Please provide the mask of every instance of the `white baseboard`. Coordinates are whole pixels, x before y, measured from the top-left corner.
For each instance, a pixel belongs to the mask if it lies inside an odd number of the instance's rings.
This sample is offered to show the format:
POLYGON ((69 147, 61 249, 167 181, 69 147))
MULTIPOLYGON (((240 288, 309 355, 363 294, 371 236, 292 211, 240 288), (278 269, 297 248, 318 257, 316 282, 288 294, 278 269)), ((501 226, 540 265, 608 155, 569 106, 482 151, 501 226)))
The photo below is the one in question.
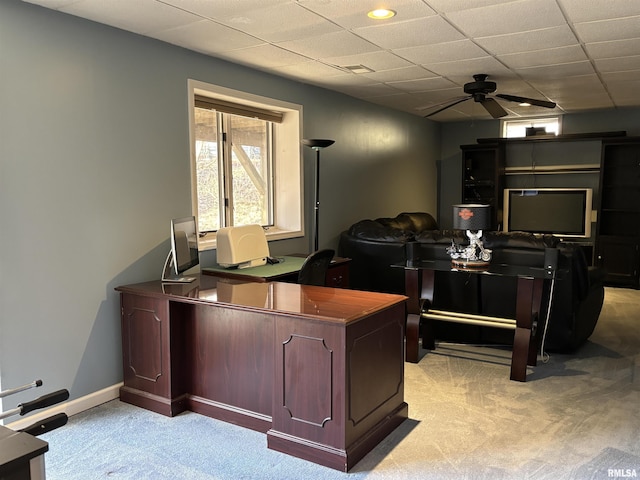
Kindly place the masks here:
POLYGON ((19 430, 59 413, 66 413, 69 417, 107 402, 115 399, 119 397, 119 389, 123 384, 122 382, 74 400, 58 404, 46 410, 41 410, 34 414, 22 418, 5 426, 14 430, 19 430))

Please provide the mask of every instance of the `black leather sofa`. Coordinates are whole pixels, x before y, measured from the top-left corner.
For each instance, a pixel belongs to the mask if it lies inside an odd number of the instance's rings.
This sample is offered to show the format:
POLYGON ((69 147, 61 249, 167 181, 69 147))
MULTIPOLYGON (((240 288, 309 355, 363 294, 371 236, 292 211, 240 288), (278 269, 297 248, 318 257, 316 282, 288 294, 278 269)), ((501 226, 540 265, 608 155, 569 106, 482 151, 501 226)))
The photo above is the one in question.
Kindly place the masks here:
POLYGON ((438 225, 436 221, 429 213, 416 212, 408 213, 404 212, 393 218, 380 218, 373 220, 363 220, 356 223, 340 235, 338 255, 351 259, 350 268, 350 288, 362 290, 404 294, 404 272, 397 268, 391 268, 392 264, 404 263, 406 259, 406 243, 415 240, 415 236, 425 231, 438 230, 438 225))
MULTIPOLYGON (((557 249, 559 274, 556 280, 545 344, 546 350, 554 352, 572 352, 587 340, 595 328, 604 300, 603 274, 600 269, 588 266, 583 250, 574 244, 565 243, 550 235, 536 235, 518 232, 486 232, 483 237, 484 247, 493 250, 492 262, 539 267, 544 267, 545 249, 557 249)), ((468 243, 464 232, 453 230, 438 230, 436 221, 427 213, 403 213, 394 218, 364 220, 353 225, 340 236, 339 255, 351 258, 350 288, 397 293, 404 293, 404 271, 390 265, 423 259, 449 259, 446 249, 453 242, 463 244, 468 243)), ((504 317, 515 317, 516 280, 512 278, 444 272, 436 272, 433 308, 504 317)), ((445 340, 487 343, 511 343, 513 332, 499 329, 443 322, 437 322, 435 333, 437 338, 445 340)))

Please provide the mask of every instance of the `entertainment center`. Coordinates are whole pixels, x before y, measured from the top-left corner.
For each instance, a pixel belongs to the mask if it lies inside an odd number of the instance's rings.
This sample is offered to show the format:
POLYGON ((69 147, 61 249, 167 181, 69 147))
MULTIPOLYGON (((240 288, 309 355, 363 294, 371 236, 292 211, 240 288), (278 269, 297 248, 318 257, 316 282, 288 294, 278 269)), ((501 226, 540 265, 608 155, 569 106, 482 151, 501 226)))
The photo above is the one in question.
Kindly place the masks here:
POLYGON ((478 139, 476 144, 462 145, 462 203, 488 203, 492 208, 492 229, 503 231, 521 230, 534 233, 552 233, 566 242, 576 243, 583 248, 590 263, 604 269, 606 285, 640 288, 640 158, 640 137, 627 137, 624 131, 561 135, 538 135, 520 138, 492 138, 478 139))

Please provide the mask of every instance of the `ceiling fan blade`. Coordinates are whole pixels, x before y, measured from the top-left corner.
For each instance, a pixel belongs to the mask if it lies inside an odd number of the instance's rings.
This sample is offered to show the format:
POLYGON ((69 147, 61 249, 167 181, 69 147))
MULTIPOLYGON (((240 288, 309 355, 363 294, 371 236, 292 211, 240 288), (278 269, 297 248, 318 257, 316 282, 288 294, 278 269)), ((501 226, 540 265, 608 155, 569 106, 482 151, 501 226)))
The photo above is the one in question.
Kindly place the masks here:
POLYGON ((516 96, 505 94, 496 94, 497 97, 510 101, 514 102, 523 103, 528 103, 532 105, 548 108, 555 108, 557 103, 548 101, 516 96))
POLYGON ((492 98, 484 98, 480 102, 490 115, 494 118, 498 118, 503 117, 509 114, 492 98))
POLYGON ((452 102, 448 104, 443 107, 436 110, 424 116, 424 118, 427 118, 443 111, 460 103, 468 100, 472 98, 473 97, 467 96, 452 102))

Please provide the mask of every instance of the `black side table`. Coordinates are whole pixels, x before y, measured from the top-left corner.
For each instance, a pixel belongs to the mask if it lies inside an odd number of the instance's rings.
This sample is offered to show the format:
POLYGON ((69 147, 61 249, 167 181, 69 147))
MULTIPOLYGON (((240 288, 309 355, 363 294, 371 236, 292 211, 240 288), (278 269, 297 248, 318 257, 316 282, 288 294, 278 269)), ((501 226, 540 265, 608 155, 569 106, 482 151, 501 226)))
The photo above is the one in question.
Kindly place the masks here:
POLYGON ((511 329, 515 330, 510 379, 525 382, 527 365, 535 366, 537 362, 537 354, 541 338, 539 334, 543 328, 544 319, 540 311, 542 303, 544 281, 553 279, 555 271, 541 268, 503 265, 498 264, 479 270, 454 268, 449 260, 435 260, 392 266, 405 269, 405 293, 409 298, 407 302, 406 351, 406 362, 418 363, 420 330, 422 325, 422 334, 423 348, 436 349, 431 322, 437 320, 511 329), (502 318, 435 310, 431 309, 434 290, 435 271, 462 272, 466 274, 517 277, 516 319, 502 318))

